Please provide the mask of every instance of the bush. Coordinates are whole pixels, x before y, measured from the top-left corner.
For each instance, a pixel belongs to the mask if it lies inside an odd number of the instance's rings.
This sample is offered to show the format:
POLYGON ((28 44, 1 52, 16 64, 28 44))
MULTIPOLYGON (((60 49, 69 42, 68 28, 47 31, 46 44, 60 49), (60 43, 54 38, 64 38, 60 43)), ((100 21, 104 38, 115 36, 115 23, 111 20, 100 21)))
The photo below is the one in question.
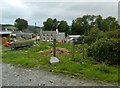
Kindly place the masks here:
POLYGON ((82 35, 76 40, 79 41, 83 41, 84 37, 86 36, 82 35))
POLYGON ((88 36, 85 37, 85 42, 89 45, 96 41, 98 39, 99 35, 101 32, 97 26, 96 24, 92 29, 91 27, 90 33, 89 31, 88 36))
POLYGON ((114 30, 106 31, 104 34, 104 38, 109 38, 107 39, 114 38, 120 38, 120 30, 116 30, 118 29, 114 30))
POLYGON ((118 48, 118 45, 120 45, 120 39, 105 39, 103 38, 99 40, 92 44, 91 45, 87 50, 87 52, 88 56, 92 56, 96 61, 100 62, 104 62, 108 64, 117 64, 118 62, 118 51, 120 51, 120 48, 118 48))

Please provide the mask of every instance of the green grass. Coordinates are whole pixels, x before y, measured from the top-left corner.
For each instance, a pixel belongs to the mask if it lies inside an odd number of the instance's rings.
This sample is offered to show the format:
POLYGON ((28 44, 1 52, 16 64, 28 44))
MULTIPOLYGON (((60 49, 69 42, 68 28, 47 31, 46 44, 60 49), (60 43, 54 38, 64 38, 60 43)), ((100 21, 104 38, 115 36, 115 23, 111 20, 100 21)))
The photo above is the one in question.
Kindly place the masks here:
POLYGON ((87 54, 86 49, 89 47, 87 46, 89 45, 85 44, 85 58, 83 61, 82 56, 82 45, 76 45, 75 48, 75 61, 72 61, 72 44, 62 44, 58 43, 57 46, 58 47, 65 48, 69 50, 70 52, 67 54, 63 54, 55 56, 60 59, 60 63, 55 65, 50 65, 49 63, 50 57, 53 55, 49 55, 42 53, 38 53, 39 51, 44 50, 48 50, 52 48, 53 47, 52 43, 49 43, 37 41, 38 42, 34 41, 40 45, 41 46, 35 46, 30 48, 24 48, 21 50, 15 50, 9 51, 11 50, 6 50, 6 48, 3 48, 3 50, 2 61, 6 63, 11 63, 12 65, 16 65, 20 64, 20 65, 25 67, 27 68, 31 68, 36 67, 43 68, 49 71, 53 70, 53 72, 62 73, 70 74, 71 75, 75 75, 80 78, 84 78, 85 77, 89 79, 91 79, 103 81, 112 82, 110 83, 118 82, 118 67, 116 66, 102 65, 96 65, 95 62, 92 57, 87 57, 87 54))

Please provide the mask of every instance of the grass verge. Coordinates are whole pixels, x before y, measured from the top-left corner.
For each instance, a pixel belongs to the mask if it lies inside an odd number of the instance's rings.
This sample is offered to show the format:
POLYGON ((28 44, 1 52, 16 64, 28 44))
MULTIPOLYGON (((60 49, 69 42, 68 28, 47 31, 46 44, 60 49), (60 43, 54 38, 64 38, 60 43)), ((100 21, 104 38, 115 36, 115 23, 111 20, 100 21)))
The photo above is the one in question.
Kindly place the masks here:
POLYGON ((49 43, 37 41, 37 43, 41 46, 36 46, 29 48, 24 48, 21 50, 8 50, 5 48, 3 48, 2 61, 6 63, 11 63, 13 65, 19 65, 23 66, 27 68, 31 68, 35 67, 44 68, 49 71, 51 71, 59 73, 65 73, 70 74, 77 77, 81 78, 85 78, 96 80, 105 81, 113 83, 118 82, 118 67, 116 66, 112 66, 99 64, 95 64, 95 62, 92 57, 87 57, 87 53, 86 50, 88 47, 87 43, 86 45, 85 43, 85 59, 82 59, 82 46, 80 45, 76 45, 75 48, 75 61, 72 61, 72 44, 62 44, 58 43, 57 46, 58 47, 65 48, 69 50, 70 52, 71 53, 58 55, 56 56, 60 61, 60 63, 55 65, 50 65, 49 63, 50 57, 53 55, 49 55, 42 53, 38 53, 39 51, 44 50, 48 50, 52 48, 53 47, 52 43, 49 43))

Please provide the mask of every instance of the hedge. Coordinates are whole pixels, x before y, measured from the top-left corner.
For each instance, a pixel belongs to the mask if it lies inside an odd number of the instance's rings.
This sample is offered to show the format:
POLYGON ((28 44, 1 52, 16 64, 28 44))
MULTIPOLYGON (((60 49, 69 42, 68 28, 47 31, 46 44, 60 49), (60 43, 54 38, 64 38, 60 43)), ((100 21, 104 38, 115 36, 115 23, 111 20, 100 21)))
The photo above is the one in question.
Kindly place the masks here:
POLYGON ((119 48, 120 44, 120 39, 102 39, 104 38, 101 39, 96 41, 95 43, 91 44, 91 45, 87 50, 87 52, 88 56, 92 57, 97 61, 102 63, 103 62, 107 64, 118 64, 118 60, 119 62, 118 57, 119 57, 118 54, 119 56, 118 52, 120 52, 120 46, 119 48))

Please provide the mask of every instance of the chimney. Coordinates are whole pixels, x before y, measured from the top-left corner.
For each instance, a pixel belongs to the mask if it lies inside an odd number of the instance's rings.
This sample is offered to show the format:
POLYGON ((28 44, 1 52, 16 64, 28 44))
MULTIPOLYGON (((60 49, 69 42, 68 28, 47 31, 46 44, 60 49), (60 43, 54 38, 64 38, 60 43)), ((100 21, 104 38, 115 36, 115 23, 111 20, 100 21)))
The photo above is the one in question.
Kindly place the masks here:
POLYGON ((8 31, 6 27, 5 30, 6 31, 8 31))
POLYGON ((58 29, 56 29, 57 35, 58 33, 58 29))
POLYGON ((42 33, 42 27, 40 30, 40 33, 42 33))

